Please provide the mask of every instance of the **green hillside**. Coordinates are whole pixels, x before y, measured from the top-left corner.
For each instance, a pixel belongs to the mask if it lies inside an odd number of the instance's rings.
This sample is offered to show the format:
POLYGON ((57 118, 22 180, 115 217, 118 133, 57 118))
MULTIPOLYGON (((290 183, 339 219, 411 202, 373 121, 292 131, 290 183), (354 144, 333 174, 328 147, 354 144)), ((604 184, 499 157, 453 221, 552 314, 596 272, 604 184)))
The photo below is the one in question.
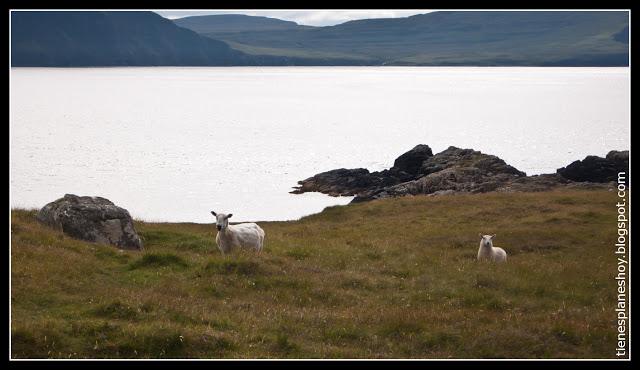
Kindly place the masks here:
POLYGON ((226 14, 222 15, 189 16, 172 20, 177 25, 181 27, 187 28, 199 33, 226 32, 268 31, 279 30, 309 29, 314 27, 308 26, 302 26, 290 21, 286 21, 278 19, 258 16, 251 16, 239 14, 226 14))
POLYGON ((466 12, 462 11, 436 12, 403 18, 358 20, 328 27, 311 27, 271 18, 239 15, 226 15, 191 17, 170 21, 153 12, 137 11, 11 11, 11 66, 17 67, 164 66, 294 66, 381 65, 564 66, 628 66, 629 31, 628 12, 615 11, 495 12, 490 11, 466 12))
MULTIPOLYGON (((243 31, 221 27, 214 32, 204 31, 203 35, 227 42, 236 49, 250 54, 264 54, 265 50, 269 50, 269 55, 319 57, 323 52, 327 58, 335 55, 361 60, 369 60, 371 64, 398 65, 501 65, 628 65, 628 12, 598 11, 441 11, 403 18, 385 19, 368 19, 348 22, 335 26, 304 29, 295 28, 280 30, 243 31)), ((211 28, 216 21, 211 19, 211 28)))

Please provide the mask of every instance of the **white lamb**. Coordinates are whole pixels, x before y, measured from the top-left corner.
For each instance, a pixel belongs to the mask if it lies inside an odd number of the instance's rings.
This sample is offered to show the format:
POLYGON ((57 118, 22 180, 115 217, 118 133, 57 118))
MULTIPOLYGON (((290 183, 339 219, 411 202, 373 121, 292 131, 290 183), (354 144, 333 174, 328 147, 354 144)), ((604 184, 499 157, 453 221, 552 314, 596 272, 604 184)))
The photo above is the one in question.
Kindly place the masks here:
POLYGON ((216 226, 218 231, 216 241, 219 249, 223 255, 229 252, 236 247, 262 252, 265 234, 261 227, 254 223, 245 223, 230 225, 228 220, 233 214, 217 214, 211 210, 211 214, 216 217, 216 226))
POLYGON ((492 240, 496 235, 484 235, 480 234, 481 240, 479 249, 477 257, 478 261, 488 260, 495 262, 506 262, 507 255, 505 251, 501 248, 497 247, 493 247, 492 240))

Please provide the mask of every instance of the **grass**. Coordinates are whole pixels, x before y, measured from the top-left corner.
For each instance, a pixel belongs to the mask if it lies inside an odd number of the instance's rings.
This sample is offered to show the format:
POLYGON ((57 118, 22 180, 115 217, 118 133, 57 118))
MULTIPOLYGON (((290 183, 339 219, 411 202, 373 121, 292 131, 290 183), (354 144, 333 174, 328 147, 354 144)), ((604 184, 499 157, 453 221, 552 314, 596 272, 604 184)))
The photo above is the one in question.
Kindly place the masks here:
POLYGON ((540 193, 495 193, 433 197, 406 197, 332 208, 294 222, 260 222, 266 232, 265 251, 260 255, 240 251, 224 258, 215 246, 213 225, 136 223, 136 228, 145 242, 145 252, 121 251, 113 247, 77 241, 35 222, 35 210, 11 210, 11 354, 13 358, 613 358, 616 340, 612 312, 616 297, 611 236, 615 234, 615 193, 601 190, 564 190, 540 193), (496 233, 495 244, 509 253, 508 263, 500 265, 475 262, 480 233, 496 233))
POLYGON ((170 266, 185 267, 189 264, 181 257, 175 254, 169 253, 147 253, 140 258, 136 260, 130 264, 130 269, 147 268, 156 268, 170 266))
MULTIPOLYGON (((303 49, 287 48, 279 48, 259 46, 240 43, 226 38, 221 38, 220 40, 225 42, 234 49, 253 55, 259 55, 280 56, 317 59, 325 61, 330 60, 344 60, 363 63, 375 64, 377 60, 373 57, 354 53, 333 51, 321 50, 314 50, 308 47, 303 49)), ((216 39, 216 35, 214 33, 211 38, 216 39)))

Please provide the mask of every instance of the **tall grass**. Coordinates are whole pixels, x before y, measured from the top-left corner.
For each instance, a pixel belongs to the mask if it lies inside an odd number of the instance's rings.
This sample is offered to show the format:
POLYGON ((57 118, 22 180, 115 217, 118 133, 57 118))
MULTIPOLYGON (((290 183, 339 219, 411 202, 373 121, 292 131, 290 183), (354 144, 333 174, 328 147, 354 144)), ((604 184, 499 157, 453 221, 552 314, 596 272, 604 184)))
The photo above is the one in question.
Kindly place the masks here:
POLYGON ((399 198, 332 208, 297 221, 260 223, 268 237, 263 254, 238 253, 223 257, 215 246, 215 229, 212 225, 136 223, 136 227, 145 241, 145 252, 121 251, 113 247, 77 241, 37 223, 34 210, 12 210, 11 228, 11 356, 19 358, 614 358, 615 336, 612 306, 615 299, 614 264, 610 243, 614 230, 615 195, 608 191, 564 190, 544 193, 491 194, 399 198), (494 243, 508 252, 508 263, 501 265, 475 262, 480 233, 497 233, 494 243))

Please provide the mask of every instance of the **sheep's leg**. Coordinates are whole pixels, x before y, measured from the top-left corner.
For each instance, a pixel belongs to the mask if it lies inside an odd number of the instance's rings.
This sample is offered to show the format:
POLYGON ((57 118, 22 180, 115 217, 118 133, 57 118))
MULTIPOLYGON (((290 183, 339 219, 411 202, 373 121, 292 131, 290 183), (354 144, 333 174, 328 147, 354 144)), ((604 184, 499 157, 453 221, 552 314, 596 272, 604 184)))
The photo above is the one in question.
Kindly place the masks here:
POLYGON ((262 253, 263 245, 263 238, 259 238, 259 244, 257 248, 257 253, 260 255, 262 253))
POLYGON ((264 248, 264 232, 262 232, 262 235, 260 237, 260 253, 262 253, 262 251, 264 248))
POLYGON ((224 258, 225 257, 227 256, 230 249, 228 246, 224 245, 219 245, 219 249, 224 258))

